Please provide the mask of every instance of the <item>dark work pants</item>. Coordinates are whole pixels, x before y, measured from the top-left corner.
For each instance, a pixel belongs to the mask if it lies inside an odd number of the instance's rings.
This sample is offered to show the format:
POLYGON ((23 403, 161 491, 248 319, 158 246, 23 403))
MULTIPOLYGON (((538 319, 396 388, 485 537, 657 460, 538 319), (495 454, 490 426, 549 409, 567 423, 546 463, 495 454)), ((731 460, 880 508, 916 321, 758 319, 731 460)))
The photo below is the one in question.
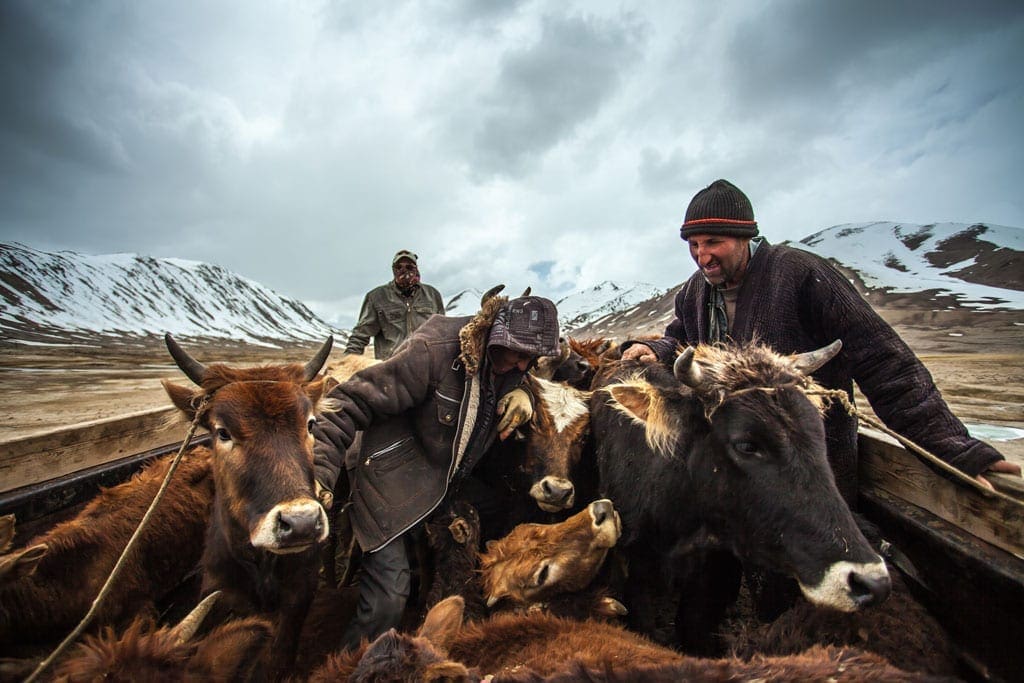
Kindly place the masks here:
POLYGON ((393 540, 382 548, 372 553, 364 553, 361 558, 361 565, 358 579, 359 593, 356 613, 340 640, 342 649, 354 649, 363 637, 372 640, 392 627, 398 627, 410 592, 411 583, 409 562, 404 535, 393 540))

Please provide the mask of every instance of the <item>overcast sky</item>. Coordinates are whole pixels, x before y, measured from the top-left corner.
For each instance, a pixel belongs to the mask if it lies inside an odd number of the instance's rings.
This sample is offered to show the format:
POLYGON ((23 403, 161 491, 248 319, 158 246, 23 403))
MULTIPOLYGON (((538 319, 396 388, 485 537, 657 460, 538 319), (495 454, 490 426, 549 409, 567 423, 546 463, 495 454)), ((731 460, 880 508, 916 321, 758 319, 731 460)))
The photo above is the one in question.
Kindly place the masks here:
POLYGON ((485 289, 498 282, 556 298, 607 279, 672 287, 694 271, 677 231, 691 196, 716 178, 726 177, 748 193, 763 234, 773 242, 799 238, 835 224, 876 220, 990 222, 1024 228, 1024 2, 919 0, 648 2, 498 2, 89 1, 1 0, 0 16, 0 241, 16 241, 37 249, 172 256, 216 263, 289 296, 354 317, 365 290, 390 279, 390 256, 400 248, 419 253, 423 279, 449 297, 466 287, 485 289))

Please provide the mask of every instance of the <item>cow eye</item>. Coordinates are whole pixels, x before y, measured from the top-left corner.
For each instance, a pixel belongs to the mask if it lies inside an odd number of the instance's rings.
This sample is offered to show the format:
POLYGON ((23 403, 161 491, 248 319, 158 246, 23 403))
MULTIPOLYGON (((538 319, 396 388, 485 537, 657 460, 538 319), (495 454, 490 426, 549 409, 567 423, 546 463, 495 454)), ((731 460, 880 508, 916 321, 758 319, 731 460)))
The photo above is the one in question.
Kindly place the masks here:
POLYGON ((219 440, 223 442, 227 442, 232 440, 230 434, 227 429, 221 427, 216 429, 216 435, 219 440))
POLYGON ((307 429, 310 434, 312 434, 316 423, 316 417, 310 417, 307 422, 307 429))
POLYGON ((756 444, 752 442, 744 441, 734 442, 734 449, 742 455, 750 457, 760 457, 760 453, 756 444))
POLYGON ((549 573, 549 565, 545 564, 538 573, 536 577, 536 585, 539 587, 545 585, 548 579, 549 573))

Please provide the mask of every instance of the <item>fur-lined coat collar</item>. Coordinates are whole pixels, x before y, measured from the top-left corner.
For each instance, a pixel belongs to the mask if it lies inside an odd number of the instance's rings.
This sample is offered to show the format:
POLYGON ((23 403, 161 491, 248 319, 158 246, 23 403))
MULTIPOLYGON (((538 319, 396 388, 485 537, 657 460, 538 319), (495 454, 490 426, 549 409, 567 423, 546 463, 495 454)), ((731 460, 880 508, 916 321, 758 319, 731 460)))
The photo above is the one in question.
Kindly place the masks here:
POLYGON ((465 366, 467 376, 475 375, 482 364, 490 331, 499 310, 508 301, 508 297, 494 296, 485 301, 481 308, 465 326, 459 331, 460 349, 459 361, 465 366))

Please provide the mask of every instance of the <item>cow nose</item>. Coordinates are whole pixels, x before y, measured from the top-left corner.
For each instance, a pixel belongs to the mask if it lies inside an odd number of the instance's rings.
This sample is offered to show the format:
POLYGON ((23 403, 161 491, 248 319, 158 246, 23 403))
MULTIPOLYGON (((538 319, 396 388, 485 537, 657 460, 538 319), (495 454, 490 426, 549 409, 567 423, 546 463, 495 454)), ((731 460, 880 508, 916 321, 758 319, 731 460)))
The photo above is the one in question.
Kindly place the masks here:
POLYGON ((278 521, 278 537, 283 544, 295 543, 317 539, 322 531, 322 525, 321 516, 317 508, 311 506, 304 508, 280 510, 278 521))
POLYGON ((607 519, 614 513, 614 508, 610 500, 604 499, 591 503, 590 508, 590 512, 595 525, 599 527, 604 524, 607 519))
POLYGON ((574 492, 574 487, 571 481, 556 477, 545 477, 541 483, 542 496, 544 501, 550 504, 565 507, 571 505, 571 497, 574 492))
POLYGON ((851 572, 848 579, 851 597, 856 604, 860 608, 878 604, 886 600, 891 591, 891 580, 888 574, 866 573, 851 572))

